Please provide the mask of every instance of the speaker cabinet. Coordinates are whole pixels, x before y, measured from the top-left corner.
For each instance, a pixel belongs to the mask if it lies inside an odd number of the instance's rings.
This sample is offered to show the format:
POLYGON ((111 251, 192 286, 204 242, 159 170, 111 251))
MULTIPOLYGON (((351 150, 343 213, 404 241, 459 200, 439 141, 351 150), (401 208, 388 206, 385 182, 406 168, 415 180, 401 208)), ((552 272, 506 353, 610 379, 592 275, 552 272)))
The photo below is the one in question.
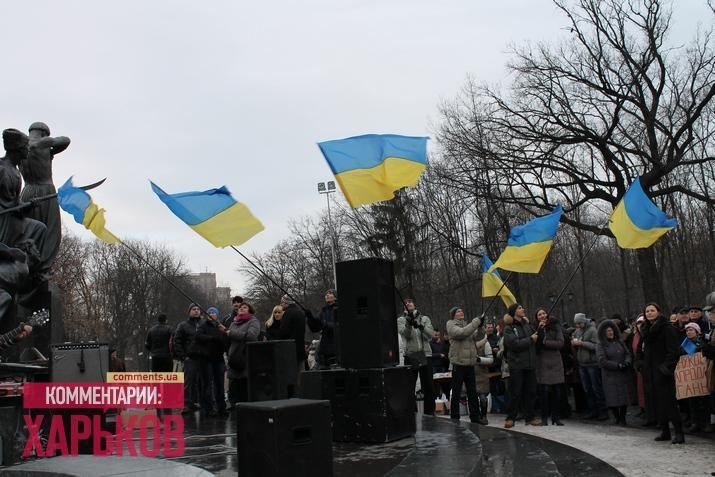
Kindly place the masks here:
POLYGON ((247 344, 247 367, 249 402, 294 398, 297 392, 296 383, 298 374, 297 369, 295 345, 295 340, 278 340, 263 342, 251 342, 247 344))
POLYGON ((108 345, 104 343, 65 343, 50 345, 50 382, 106 382, 106 374, 109 370, 110 357, 108 345))
POLYGON ((376 258, 357 260, 336 263, 337 283, 339 292, 338 337, 339 360, 342 367, 358 369, 394 366, 399 362, 399 352, 397 334, 394 277, 392 262, 376 258))
POLYGON ((353 370, 335 369, 305 372, 301 375, 300 397, 314 399, 328 399, 331 404, 333 429, 333 439, 337 441, 383 443, 415 435, 416 430, 415 417, 415 400, 414 391, 411 387, 410 373, 413 371, 408 367, 399 367, 353 370))
POLYGON ((290 399, 238 404, 238 449, 239 475, 262 477, 294 477, 333 476, 333 462, 330 417, 330 405, 328 401, 290 399))

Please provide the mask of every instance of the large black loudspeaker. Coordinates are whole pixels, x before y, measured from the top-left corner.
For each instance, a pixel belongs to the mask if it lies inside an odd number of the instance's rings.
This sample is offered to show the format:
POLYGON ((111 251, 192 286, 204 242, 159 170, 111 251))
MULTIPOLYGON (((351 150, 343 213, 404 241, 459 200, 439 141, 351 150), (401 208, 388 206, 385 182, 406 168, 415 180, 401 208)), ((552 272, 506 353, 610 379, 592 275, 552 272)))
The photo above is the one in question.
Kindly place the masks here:
POLYGON ((326 399, 331 402, 333 429, 333 440, 338 441, 382 443, 412 436, 416 433, 415 412, 415 398, 410 379, 411 368, 399 366, 397 367, 354 370, 339 369, 305 372, 301 377, 300 397, 314 399, 326 399))
POLYGON ((337 283, 339 295, 338 328, 339 356, 341 367, 357 369, 393 366, 399 362, 396 320, 394 277, 392 262, 376 258, 357 260, 336 263, 337 283))
POLYGON ((106 382, 106 374, 109 370, 110 357, 108 345, 104 343, 65 343, 50 345, 50 382, 106 382))
POLYGON ((333 476, 333 463, 330 418, 330 405, 328 401, 290 399, 252 403, 239 403, 237 412, 238 422, 238 447, 239 475, 254 477, 294 477, 333 476))
POLYGON ((247 365, 249 401, 262 401, 292 398, 296 396, 297 365, 294 339, 262 342, 251 342, 247 344, 247 365))

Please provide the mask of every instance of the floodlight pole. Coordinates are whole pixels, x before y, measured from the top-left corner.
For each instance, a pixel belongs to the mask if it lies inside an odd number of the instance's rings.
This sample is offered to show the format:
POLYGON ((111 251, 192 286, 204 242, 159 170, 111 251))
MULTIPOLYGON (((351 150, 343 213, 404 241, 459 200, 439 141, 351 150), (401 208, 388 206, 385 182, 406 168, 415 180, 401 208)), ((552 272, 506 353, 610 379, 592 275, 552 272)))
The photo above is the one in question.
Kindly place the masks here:
POLYGON ((330 239, 330 246, 332 259, 333 279, 333 288, 337 289, 336 261, 335 248, 335 235, 332 222, 330 202, 330 195, 336 192, 335 183, 334 181, 328 181, 326 188, 326 183, 322 182, 318 183, 318 190, 319 194, 324 194, 326 197, 328 212, 328 216, 330 239))

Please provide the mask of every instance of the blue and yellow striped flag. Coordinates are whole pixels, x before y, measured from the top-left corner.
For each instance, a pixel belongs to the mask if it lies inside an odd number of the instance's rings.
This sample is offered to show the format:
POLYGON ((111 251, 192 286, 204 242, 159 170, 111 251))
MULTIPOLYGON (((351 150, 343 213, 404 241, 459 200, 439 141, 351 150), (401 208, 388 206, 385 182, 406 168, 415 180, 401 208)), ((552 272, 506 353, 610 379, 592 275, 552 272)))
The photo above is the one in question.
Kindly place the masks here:
POLYGON ((317 143, 338 182, 348 202, 352 208, 394 198, 396 191, 404 187, 414 187, 427 167, 426 137, 414 137, 395 135, 381 135, 372 134, 328 141, 317 143))
POLYGON ((496 268, 517 272, 530 273, 539 273, 549 252, 556 234, 561 216, 563 212, 561 206, 559 204, 550 215, 538 217, 522 225, 516 226, 511 229, 507 246, 497 260, 489 269, 490 272, 496 268))
POLYGON ((150 180, 153 190, 160 199, 174 214, 200 235, 217 247, 239 246, 264 229, 262 224, 250 211, 245 205, 236 201, 225 186, 217 189, 172 194, 168 194, 150 180))
POLYGON ((104 209, 98 207, 93 201, 91 197, 85 190, 75 187, 71 177, 57 190, 57 199, 60 206, 64 211, 72 215, 77 223, 81 224, 106 243, 113 244, 120 242, 118 238, 108 230, 105 227, 104 209))
POLYGON ((622 199, 612 213, 609 220, 609 227, 616 239, 619 246, 627 249, 648 248, 663 235, 678 225, 677 220, 669 217, 652 202, 643 189, 639 177, 631 185, 624 195, 622 199))
POLYGON ((482 257, 483 264, 482 267, 482 297, 490 297, 497 296, 501 297, 504 304, 507 308, 513 304, 518 302, 513 294, 505 285, 499 274, 496 270, 489 271, 493 264, 491 260, 488 256, 484 255, 482 257))

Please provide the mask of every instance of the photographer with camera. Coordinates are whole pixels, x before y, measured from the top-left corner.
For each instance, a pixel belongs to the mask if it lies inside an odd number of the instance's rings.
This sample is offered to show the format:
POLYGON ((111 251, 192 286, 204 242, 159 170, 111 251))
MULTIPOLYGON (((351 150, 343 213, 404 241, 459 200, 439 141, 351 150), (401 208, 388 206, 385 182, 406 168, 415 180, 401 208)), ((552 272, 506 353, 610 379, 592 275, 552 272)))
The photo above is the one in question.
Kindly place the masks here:
POLYGON ((411 383, 411 389, 415 388, 418 373, 420 378, 421 388, 424 398, 424 415, 434 415, 435 409, 435 399, 433 381, 433 370, 428 358, 432 354, 429 342, 433 334, 433 327, 429 317, 421 314, 417 308, 413 299, 405 299, 405 311, 397 319, 398 334, 404 339, 405 347, 404 364, 413 368, 411 383))

